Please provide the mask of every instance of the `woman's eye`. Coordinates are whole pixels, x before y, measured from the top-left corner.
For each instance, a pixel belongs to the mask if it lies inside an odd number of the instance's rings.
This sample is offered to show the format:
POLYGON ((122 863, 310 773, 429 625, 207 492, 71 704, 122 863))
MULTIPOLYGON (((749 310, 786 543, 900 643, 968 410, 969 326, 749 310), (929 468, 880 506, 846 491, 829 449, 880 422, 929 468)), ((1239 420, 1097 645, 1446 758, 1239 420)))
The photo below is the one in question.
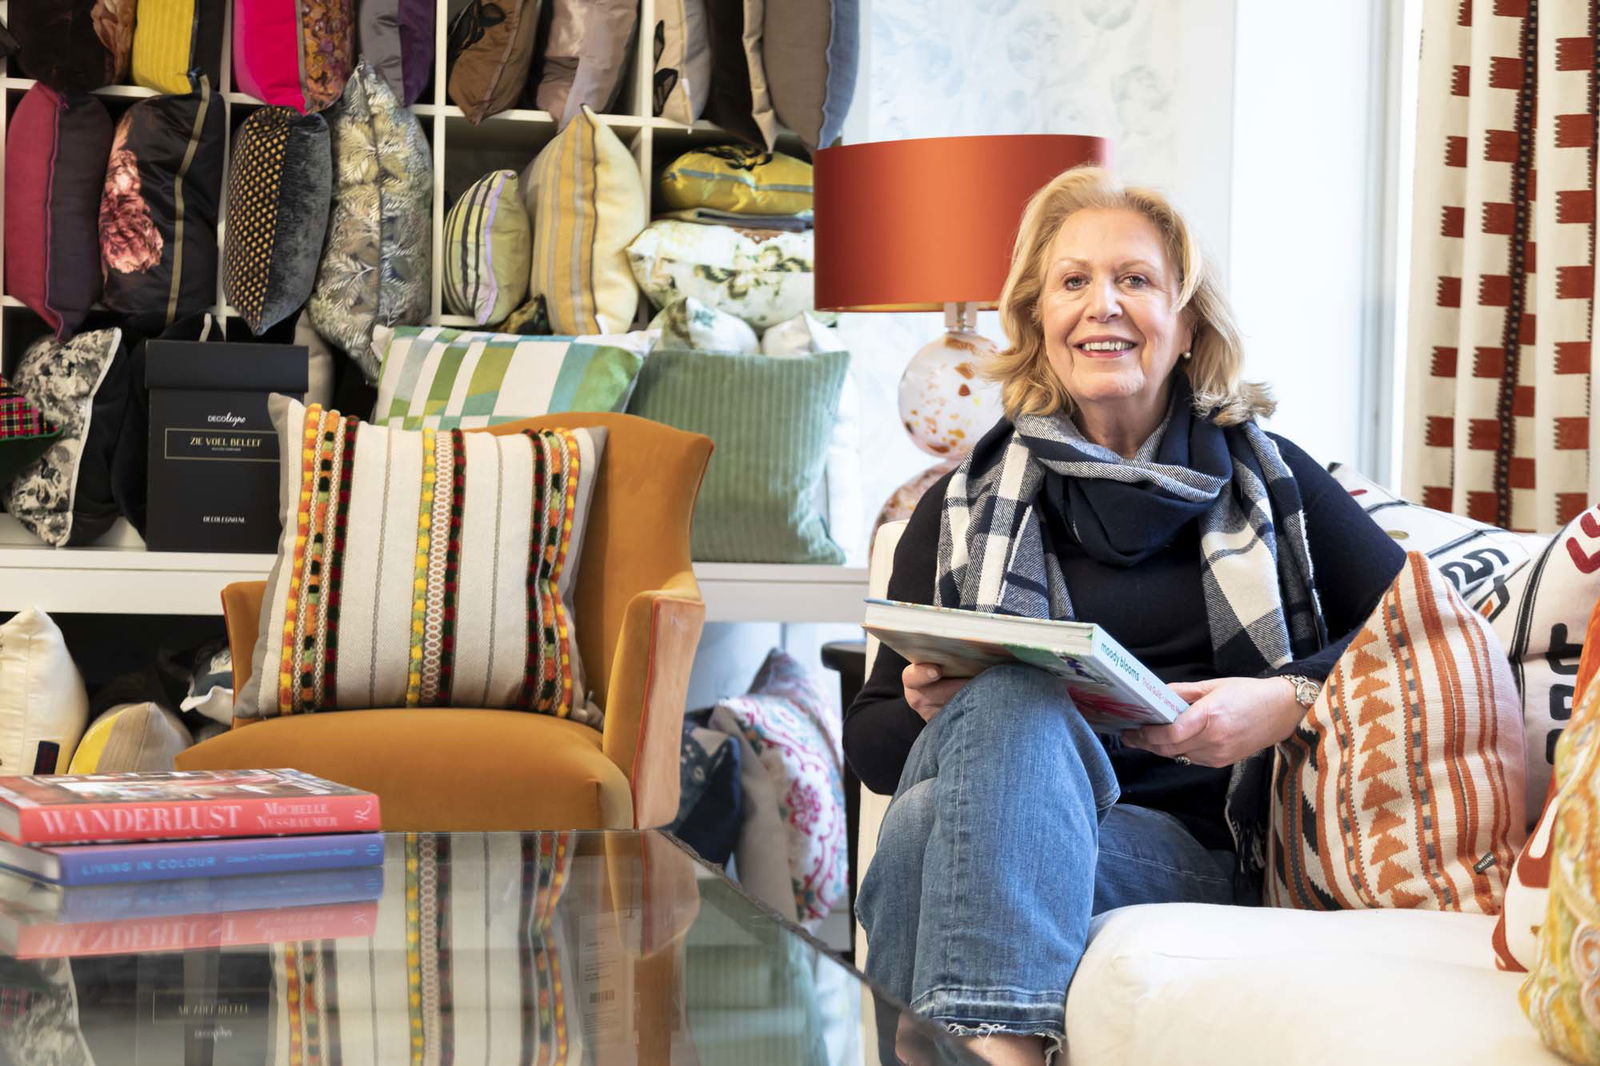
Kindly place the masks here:
POLYGON ((1083 288, 1086 283, 1086 279, 1080 275, 1072 275, 1066 277, 1063 281, 1063 288, 1070 290, 1075 290, 1083 288))
POLYGON ((1143 288, 1149 285, 1148 278, 1140 274, 1130 274, 1125 277, 1125 283, 1134 288, 1143 288))

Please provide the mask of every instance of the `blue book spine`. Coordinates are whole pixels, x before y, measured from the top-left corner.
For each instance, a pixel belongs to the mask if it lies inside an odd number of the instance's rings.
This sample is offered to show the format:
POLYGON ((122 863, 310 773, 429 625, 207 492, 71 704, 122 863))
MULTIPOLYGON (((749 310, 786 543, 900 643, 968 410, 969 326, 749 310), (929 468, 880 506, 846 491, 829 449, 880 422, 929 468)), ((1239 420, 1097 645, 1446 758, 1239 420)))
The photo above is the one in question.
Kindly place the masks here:
POLYGON ((84 885, 210 877, 370 866, 382 863, 384 847, 382 833, 362 833, 67 846, 50 849, 61 861, 60 885, 84 885))
POLYGON ((276 875, 268 874, 177 880, 158 883, 126 883, 97 886, 77 886, 64 889, 54 921, 66 923, 213 913, 378 900, 383 894, 383 868, 338 868, 276 875))

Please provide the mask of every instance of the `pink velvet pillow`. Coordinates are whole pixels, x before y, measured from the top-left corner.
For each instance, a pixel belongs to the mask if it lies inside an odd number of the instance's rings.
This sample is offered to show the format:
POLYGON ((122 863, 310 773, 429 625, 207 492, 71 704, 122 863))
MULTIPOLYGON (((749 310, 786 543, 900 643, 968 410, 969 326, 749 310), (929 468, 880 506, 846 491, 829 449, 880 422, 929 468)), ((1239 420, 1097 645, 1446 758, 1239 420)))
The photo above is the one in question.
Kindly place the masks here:
POLYGON ((303 113, 321 111, 339 100, 355 62, 355 0, 234 0, 233 27, 233 70, 239 90, 270 104, 288 107, 303 113))
POLYGON ((104 105, 93 95, 77 92, 61 93, 39 82, 26 92, 10 120, 6 136, 5 171, 5 289, 39 315, 60 339, 74 333, 101 292, 98 213, 112 142, 112 122, 104 105))

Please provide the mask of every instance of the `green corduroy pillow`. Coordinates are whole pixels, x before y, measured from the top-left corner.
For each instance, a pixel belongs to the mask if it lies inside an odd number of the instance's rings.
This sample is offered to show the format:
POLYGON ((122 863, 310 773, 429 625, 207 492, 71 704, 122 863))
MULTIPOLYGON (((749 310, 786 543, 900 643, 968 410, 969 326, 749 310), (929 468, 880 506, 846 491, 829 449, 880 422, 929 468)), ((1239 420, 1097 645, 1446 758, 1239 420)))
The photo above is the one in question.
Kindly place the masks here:
POLYGON ((826 520, 816 511, 815 498, 849 360, 847 352, 828 352, 792 358, 662 350, 646 358, 628 412, 710 437, 715 445, 695 513, 691 552, 696 560, 721 562, 841 564, 845 553, 829 536, 826 520))

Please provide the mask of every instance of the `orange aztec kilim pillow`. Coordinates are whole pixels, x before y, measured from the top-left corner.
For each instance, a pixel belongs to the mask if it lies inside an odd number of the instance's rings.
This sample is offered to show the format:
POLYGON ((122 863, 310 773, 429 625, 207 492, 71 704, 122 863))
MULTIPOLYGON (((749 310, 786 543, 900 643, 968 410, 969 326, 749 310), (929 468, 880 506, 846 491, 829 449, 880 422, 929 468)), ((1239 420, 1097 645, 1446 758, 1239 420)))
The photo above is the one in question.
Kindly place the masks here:
POLYGON ((1525 828, 1524 751, 1521 703, 1504 653, 1487 622, 1472 610, 1421 553, 1413 552, 1378 606, 1347 647, 1294 736, 1277 746, 1267 892, 1269 904, 1309 909, 1412 908, 1497 914, 1525 828))
POLYGON ((501 435, 453 430, 408 431, 371 425, 330 410, 276 397, 270 403, 280 445, 283 533, 263 601, 251 678, 237 696, 236 720, 328 710, 412 707, 460 707, 528 710, 600 725, 600 710, 587 700, 571 607, 585 523, 605 440, 603 427, 501 435))

